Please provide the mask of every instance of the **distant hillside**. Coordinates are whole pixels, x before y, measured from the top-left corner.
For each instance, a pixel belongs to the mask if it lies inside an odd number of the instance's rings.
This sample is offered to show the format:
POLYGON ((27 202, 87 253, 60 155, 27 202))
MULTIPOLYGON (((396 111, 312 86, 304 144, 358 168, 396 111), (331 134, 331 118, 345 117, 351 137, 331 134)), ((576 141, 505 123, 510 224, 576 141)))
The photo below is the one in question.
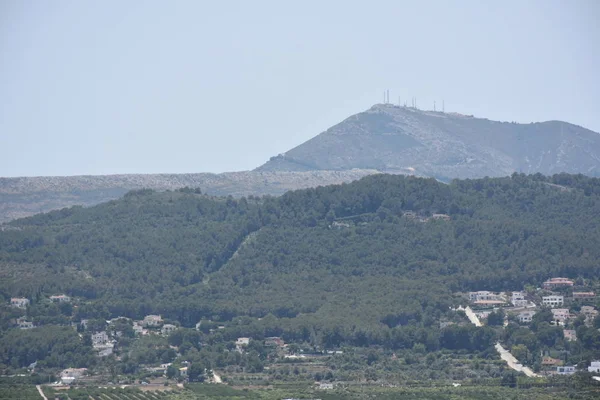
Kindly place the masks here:
POLYGON ((14 219, 75 205, 88 206, 118 198, 130 190, 145 188, 157 190, 172 190, 185 187, 201 188, 203 192, 213 195, 230 195, 238 197, 245 195, 279 195, 289 190, 306 188, 353 181, 378 172, 374 170, 354 170, 350 171, 314 171, 299 173, 265 171, 261 172, 246 171, 217 174, 206 173, 188 174, 155 174, 46 177, 0 178, 0 223, 14 219))
POLYGON ((87 304, 78 311, 81 318, 122 315, 140 319, 146 314, 160 314, 192 328, 202 317, 229 320, 237 316, 264 317, 271 314, 272 334, 305 335, 308 341, 312 330, 327 343, 328 329, 338 329, 335 342, 351 340, 361 331, 375 343, 393 336, 388 328, 413 323, 437 329, 437 319, 452 306, 452 292, 471 290, 514 290, 526 283, 538 285, 550 276, 590 279, 599 277, 600 242, 600 179, 562 174, 549 178, 539 175, 456 181, 448 186, 431 179, 378 174, 350 184, 294 191, 275 198, 229 199, 200 195, 189 190, 157 193, 146 189, 128 193, 121 199, 88 208, 73 208, 13 221, 0 230, 0 300, 21 295, 32 299, 32 306, 39 307, 34 299, 58 293, 79 297, 87 304), (448 214, 443 220, 431 217, 437 213, 448 214))
POLYGON ((386 172, 414 173, 443 179, 506 176, 514 172, 552 174, 563 172, 600 176, 600 134, 566 122, 554 121, 526 124, 500 122, 453 113, 424 111, 387 104, 379 104, 366 111, 352 116, 310 140, 276 157, 256 170, 265 171, 348 170, 354 168, 375 169, 386 172))

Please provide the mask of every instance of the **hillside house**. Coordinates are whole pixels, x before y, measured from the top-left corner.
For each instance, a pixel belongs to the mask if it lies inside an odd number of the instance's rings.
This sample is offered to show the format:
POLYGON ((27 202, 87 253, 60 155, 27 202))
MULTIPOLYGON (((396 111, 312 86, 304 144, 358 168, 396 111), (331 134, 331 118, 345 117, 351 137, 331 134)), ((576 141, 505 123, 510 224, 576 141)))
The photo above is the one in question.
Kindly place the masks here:
POLYGON ((553 319, 558 322, 559 325, 564 325, 565 322, 570 318, 570 314, 569 309, 552 309, 551 311, 553 315, 553 319))
POLYGON ((134 333, 137 335, 143 335, 147 334, 147 330, 143 328, 144 327, 138 324, 139 323, 134 323, 133 328, 134 333))
POLYGON ((33 322, 29 321, 27 321, 26 317, 21 317, 16 320, 17 324, 20 329, 31 329, 34 327, 33 322))
POLYGON ((109 340, 108 334, 104 331, 100 332, 98 332, 91 335, 91 337, 92 343, 94 347, 100 345, 106 344, 109 340))
POLYGON ((573 299, 576 300, 585 300, 594 299, 595 297, 595 293, 593 292, 573 292, 573 299))
POLYGON ((559 359, 557 359, 547 356, 546 356, 542 358, 542 363, 540 363, 544 366, 561 366, 563 365, 563 361, 559 359))
POLYGON ((527 323, 531 322, 533 317, 536 313, 535 311, 522 311, 524 312, 520 312, 517 316, 518 321, 521 323, 527 323))
POLYGON ((523 292, 512 292, 511 303, 516 307, 523 307, 527 305, 527 301, 523 292))
POLYGON ((111 343, 112 344, 107 344, 100 347, 95 350, 98 350, 98 356, 101 357, 106 357, 112 354, 113 352, 114 345, 111 343))
POLYGON ((562 306, 564 303, 564 297, 561 295, 553 295, 549 296, 543 296, 542 299, 542 304, 546 306, 555 307, 562 306))
POLYGON ((61 383, 66 384, 71 384, 76 380, 80 378, 84 375, 87 370, 87 368, 69 368, 62 371, 61 372, 60 377, 61 383))
POLYGON ((170 324, 165 324, 161 329, 161 334, 165 335, 169 335, 170 334, 177 329, 177 326, 170 324))
POLYGON ((56 295, 50 296, 50 300, 54 302, 61 303, 66 303, 71 301, 71 299, 69 296, 62 294, 60 295, 56 295))
POLYGON ((29 299, 25 298, 11 298, 10 303, 11 306, 14 307, 24 309, 28 308, 27 307, 30 303, 29 299))
POLYGON ((449 215, 445 214, 433 214, 431 218, 434 220, 438 220, 449 221, 451 220, 451 217, 449 215))
POLYGON ((600 361, 592 361, 589 367, 588 368, 588 372, 595 373, 600 373, 600 361))
POLYGON ((553 278, 552 278, 546 281, 542 285, 544 289, 550 290, 562 287, 571 287, 575 284, 574 283, 573 281, 566 278, 559 277, 553 278))
POLYGON ((269 337, 265 339, 265 346, 272 347, 283 347, 284 345, 285 344, 283 339, 279 337, 269 337))
POLYGON ((566 340, 571 341, 576 341, 577 339, 576 331, 575 330, 571 330, 565 329, 563 331, 564 337, 566 340))
POLYGON ((477 304, 501 304, 505 302, 505 299, 500 295, 492 292, 486 291, 480 291, 476 292, 469 292, 469 300, 477 304))
POLYGON ((142 322, 142 326, 150 328, 155 328, 159 327, 163 325, 163 321, 160 315, 148 315, 146 316, 145 316, 142 322))
POLYGON ((562 375, 573 375, 576 371, 576 370, 575 366, 558 366, 556 370, 557 374, 562 375))
POLYGON ((250 341, 250 338, 245 337, 241 337, 237 339, 235 343, 236 345, 236 350, 241 353, 242 351, 243 353, 244 348, 247 347, 250 341))
POLYGON ((580 313, 586 317, 586 319, 592 320, 598 316, 598 311, 592 306, 582 306, 580 310, 580 313))

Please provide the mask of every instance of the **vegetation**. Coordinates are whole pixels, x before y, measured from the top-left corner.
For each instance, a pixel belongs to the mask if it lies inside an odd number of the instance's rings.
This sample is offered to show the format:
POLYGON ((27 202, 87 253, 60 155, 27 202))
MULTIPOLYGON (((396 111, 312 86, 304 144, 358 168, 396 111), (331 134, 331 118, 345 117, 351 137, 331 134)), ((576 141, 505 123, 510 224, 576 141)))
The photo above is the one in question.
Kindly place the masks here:
MULTIPOLYGON (((375 381, 384 378, 416 380, 426 375, 431 379, 503 379, 492 345, 499 339, 536 362, 538 351, 565 341, 558 329, 549 325, 546 314, 539 312, 527 333, 515 323, 503 330, 503 313, 492 313, 484 328, 473 327, 451 309, 465 301, 454 293, 472 290, 514 290, 528 284, 535 287, 550 276, 566 276, 580 282, 598 280, 600 252, 600 180, 579 175, 531 176, 516 174, 506 178, 454 181, 448 185, 429 179, 384 175, 370 176, 354 183, 290 192, 280 197, 214 198, 190 189, 157 193, 148 189, 129 192, 124 198, 90 208, 74 207, 11 222, 0 233, 0 294, 6 305, 0 309, 0 367, 13 372, 37 361, 39 368, 89 367, 113 377, 120 375, 146 376, 142 366, 173 362, 170 374, 175 379, 182 360, 190 363, 191 380, 206 381, 212 369, 227 370, 234 381, 251 372, 270 379, 375 381), (344 354, 324 357, 320 370, 303 370, 302 362, 265 369, 265 365, 281 361, 281 353, 264 345, 263 338, 280 335, 296 352, 323 358, 327 350, 344 349, 344 354), (180 328, 168 337, 155 335, 134 340, 131 324, 124 319, 107 325, 106 320, 120 316, 138 319, 156 313, 180 328), (102 360, 94 355, 89 334, 101 329, 122 333, 114 347, 115 355, 102 360), (38 328, 22 331, 13 329, 14 319, 26 314, 38 328), (24 296, 32 302, 25 311, 8 307, 9 297, 24 296), (254 339, 243 352, 235 351, 234 340, 240 336, 254 339), (52 303, 47 297, 61 292, 73 297, 72 303, 52 303), (457 359, 467 368, 447 369, 457 359), (80 335, 68 325, 79 325, 80 335), (86 330, 79 322, 87 319, 86 330)), ((577 344, 563 345, 573 359, 582 363, 600 355, 600 337, 595 329, 579 324, 577 344)))

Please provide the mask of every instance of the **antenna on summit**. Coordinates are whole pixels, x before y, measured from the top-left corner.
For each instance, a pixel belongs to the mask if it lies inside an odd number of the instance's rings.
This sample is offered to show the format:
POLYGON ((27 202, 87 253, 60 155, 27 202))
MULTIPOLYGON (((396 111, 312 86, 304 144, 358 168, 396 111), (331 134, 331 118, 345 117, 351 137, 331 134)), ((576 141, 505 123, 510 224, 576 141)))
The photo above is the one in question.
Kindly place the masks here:
POLYGON ((434 112, 436 112, 436 102, 434 99, 434 112))
POLYGON ((442 108, 442 112, 445 113, 445 104, 443 99, 442 108))

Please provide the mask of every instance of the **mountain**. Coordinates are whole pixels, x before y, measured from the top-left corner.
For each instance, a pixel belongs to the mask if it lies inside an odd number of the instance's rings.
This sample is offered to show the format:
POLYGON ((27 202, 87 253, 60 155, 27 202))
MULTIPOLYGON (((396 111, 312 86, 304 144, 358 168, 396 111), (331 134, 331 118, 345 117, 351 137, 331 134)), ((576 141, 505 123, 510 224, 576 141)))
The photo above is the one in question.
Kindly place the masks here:
POLYGON ((600 176, 600 134, 573 124, 558 121, 524 124, 493 121, 462 114, 427 111, 387 104, 378 104, 366 111, 354 115, 304 143, 270 160, 256 171, 293 171, 371 169, 392 173, 406 173, 437 177, 441 179, 507 176, 514 172, 552 174, 563 172, 600 176))
POLYGON ((0 178, 0 223, 14 219, 75 205, 90 206, 118 198, 131 190, 146 188, 157 190, 173 190, 185 187, 200 188, 205 193, 224 196, 231 195, 236 197, 252 195, 280 195, 289 190, 306 188, 353 181, 378 172, 374 170, 353 170, 351 171, 309 171, 300 173, 290 172, 257 172, 247 171, 216 174, 207 173, 187 174, 143 174, 55 177, 38 177, 0 178))

